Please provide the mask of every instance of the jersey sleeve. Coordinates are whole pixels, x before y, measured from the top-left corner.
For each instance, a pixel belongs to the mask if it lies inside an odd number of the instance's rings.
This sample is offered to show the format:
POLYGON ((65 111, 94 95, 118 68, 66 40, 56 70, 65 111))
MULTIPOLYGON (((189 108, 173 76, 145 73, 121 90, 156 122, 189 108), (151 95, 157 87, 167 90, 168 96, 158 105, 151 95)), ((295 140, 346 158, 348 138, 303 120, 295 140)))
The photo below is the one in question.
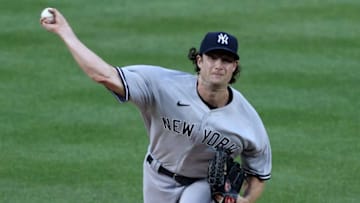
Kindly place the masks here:
POLYGON ((120 79, 124 87, 125 94, 126 95, 122 96, 113 91, 109 89, 108 90, 114 95, 117 100, 121 103, 125 102, 129 100, 129 93, 127 83, 125 79, 125 77, 123 71, 118 67, 114 67, 117 72, 120 79))
POLYGON ((268 144, 264 145, 262 150, 256 151, 257 152, 249 151, 245 151, 242 156, 242 163, 245 170, 247 174, 254 176, 255 176, 261 180, 267 180, 271 178, 271 150, 269 142, 268 144))
POLYGON ((159 88, 161 78, 165 69, 156 66, 146 65, 133 65, 131 66, 127 66, 120 68, 121 67, 116 67, 119 77, 122 82, 124 86, 125 94, 124 96, 119 95, 112 91, 111 91, 113 95, 117 98, 119 102, 123 103, 124 102, 130 101, 136 104, 138 107, 143 108, 152 104, 155 95, 159 88))
POLYGON ((246 139, 244 142, 243 150, 241 154, 241 158, 244 169, 249 175, 255 176, 261 180, 267 180, 271 178, 272 161, 272 157, 270 141, 267 132, 263 123, 259 115, 251 104, 244 98, 242 116, 243 114, 242 121, 246 124, 242 127, 245 129, 246 139))
POLYGON ((151 82, 151 78, 154 77, 150 71, 146 69, 153 69, 153 66, 141 65, 134 65, 132 66, 128 66, 120 68, 121 67, 115 67, 123 84, 125 93, 124 96, 119 95, 112 91, 113 95, 117 98, 120 103, 131 101, 139 106, 143 106, 150 103, 152 96, 153 91, 151 82))

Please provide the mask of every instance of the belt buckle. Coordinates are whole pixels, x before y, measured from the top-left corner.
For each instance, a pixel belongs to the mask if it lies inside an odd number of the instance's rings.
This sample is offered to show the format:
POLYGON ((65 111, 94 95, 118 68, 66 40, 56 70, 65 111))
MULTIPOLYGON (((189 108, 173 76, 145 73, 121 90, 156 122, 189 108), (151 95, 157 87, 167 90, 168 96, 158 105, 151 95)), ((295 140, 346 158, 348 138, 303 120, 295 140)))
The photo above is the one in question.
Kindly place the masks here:
POLYGON ((175 173, 174 173, 172 178, 175 180, 176 180, 178 175, 175 173))

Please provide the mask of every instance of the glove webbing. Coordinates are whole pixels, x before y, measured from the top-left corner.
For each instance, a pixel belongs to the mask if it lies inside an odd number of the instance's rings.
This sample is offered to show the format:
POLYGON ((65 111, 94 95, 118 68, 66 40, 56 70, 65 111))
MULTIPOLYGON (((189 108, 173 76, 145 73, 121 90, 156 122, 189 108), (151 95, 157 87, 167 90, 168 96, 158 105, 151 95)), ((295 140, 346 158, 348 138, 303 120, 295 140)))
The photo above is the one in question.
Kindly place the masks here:
POLYGON ((239 163, 235 162, 229 154, 229 152, 221 148, 217 150, 217 151, 213 160, 211 160, 209 166, 208 181, 210 185, 211 189, 212 196, 216 203, 219 203, 215 197, 218 196, 224 197, 221 203, 230 203, 234 202, 235 203, 245 177, 245 174, 239 163))

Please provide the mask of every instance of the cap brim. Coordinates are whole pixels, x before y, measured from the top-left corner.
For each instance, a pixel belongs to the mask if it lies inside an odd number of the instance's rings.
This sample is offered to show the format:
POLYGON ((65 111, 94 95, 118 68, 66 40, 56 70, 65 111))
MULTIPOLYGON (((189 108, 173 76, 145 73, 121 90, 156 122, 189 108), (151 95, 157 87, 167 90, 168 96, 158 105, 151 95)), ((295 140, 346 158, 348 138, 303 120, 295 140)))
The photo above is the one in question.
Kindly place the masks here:
POLYGON ((231 49, 224 47, 214 47, 210 48, 204 51, 203 54, 205 54, 211 51, 220 50, 226 51, 227 52, 231 54, 235 57, 236 60, 239 60, 239 56, 235 51, 234 53, 231 49))

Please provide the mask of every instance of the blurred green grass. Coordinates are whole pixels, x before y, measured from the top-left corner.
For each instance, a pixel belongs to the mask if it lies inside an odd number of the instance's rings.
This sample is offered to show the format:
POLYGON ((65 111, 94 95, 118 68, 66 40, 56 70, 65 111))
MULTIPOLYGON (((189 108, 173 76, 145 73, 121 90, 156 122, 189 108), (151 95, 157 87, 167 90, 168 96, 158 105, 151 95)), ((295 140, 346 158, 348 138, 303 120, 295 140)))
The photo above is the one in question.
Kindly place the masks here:
POLYGON ((153 64, 193 72, 193 67, 186 58, 188 49, 193 46, 197 47, 206 31, 225 30, 239 37, 242 74, 235 87, 244 93, 261 115, 269 133, 273 150, 273 176, 259 202, 334 202, 358 202, 360 198, 359 169, 359 100, 360 28, 358 24, 360 3, 354 0, 304 1, 242 1, 232 0, 221 2, 211 0, 183 1, 142 0, 128 1, 35 1, 23 0, 20 7, 18 2, 5 1, 0 8, 0 62, 0 130, 0 202, 142 202, 142 161, 148 143, 140 115, 132 105, 119 105, 106 89, 92 82, 79 70, 62 42, 55 36, 44 31, 39 24, 39 16, 42 9, 49 6, 59 8, 67 18, 82 41, 107 61, 115 65, 140 64, 153 64))

